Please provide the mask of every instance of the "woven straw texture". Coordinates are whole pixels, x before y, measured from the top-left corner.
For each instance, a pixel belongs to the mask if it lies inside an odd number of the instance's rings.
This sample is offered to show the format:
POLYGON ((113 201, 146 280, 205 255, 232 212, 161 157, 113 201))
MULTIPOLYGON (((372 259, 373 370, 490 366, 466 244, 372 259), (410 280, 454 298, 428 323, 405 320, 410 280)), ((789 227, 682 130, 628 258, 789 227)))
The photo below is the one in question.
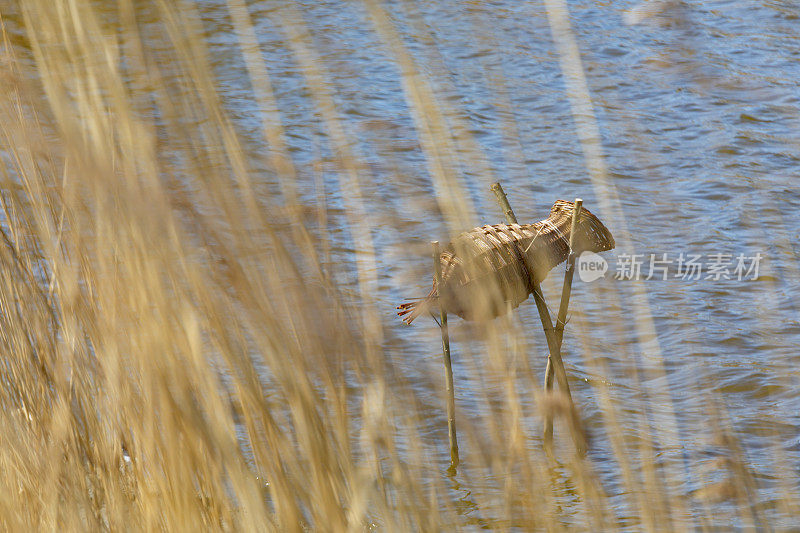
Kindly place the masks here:
MULTIPOLYGON (((419 315, 440 303, 449 312, 469 320, 489 320, 518 307, 532 292, 534 283, 540 283, 553 268, 568 258, 573 202, 558 200, 552 207, 548 218, 533 224, 499 224, 482 226, 461 234, 444 249, 440 256, 442 271, 442 287, 435 284, 426 298, 399 306, 399 314, 409 324, 419 315)), ((579 254, 585 251, 599 252, 615 248, 615 242, 609 230, 587 209, 581 208, 575 239, 575 252, 579 254)))

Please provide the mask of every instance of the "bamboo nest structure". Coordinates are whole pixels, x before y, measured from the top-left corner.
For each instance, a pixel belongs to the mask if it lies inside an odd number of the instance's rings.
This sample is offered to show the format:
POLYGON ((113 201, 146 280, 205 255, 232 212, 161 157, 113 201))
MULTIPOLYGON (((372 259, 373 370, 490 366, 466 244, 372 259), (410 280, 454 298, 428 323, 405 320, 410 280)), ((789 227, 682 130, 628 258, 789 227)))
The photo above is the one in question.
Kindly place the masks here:
MULTIPOLYGON (((492 319, 518 307, 532 292, 535 283, 540 283, 553 268, 568 259, 572 215, 574 203, 558 199, 553 205, 548 218, 533 224, 499 224, 477 227, 456 237, 440 254, 442 277, 441 287, 434 281, 432 289, 427 296, 398 306, 398 313, 408 325, 418 316, 442 305, 446 311, 468 320, 484 321, 492 319)), ((600 252, 613 249, 615 242, 610 232, 595 215, 583 207, 579 215, 574 243, 576 255, 585 251, 600 252)))

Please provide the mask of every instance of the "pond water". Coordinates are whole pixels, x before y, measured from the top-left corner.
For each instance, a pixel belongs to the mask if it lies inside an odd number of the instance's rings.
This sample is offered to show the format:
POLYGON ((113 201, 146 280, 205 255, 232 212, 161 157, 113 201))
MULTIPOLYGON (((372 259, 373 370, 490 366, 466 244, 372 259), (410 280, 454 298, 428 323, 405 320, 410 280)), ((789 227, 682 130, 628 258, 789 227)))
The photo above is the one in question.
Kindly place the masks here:
MULTIPOLYGON (((800 12, 793 2, 654 2, 640 7, 630 2, 569 2, 571 37, 577 44, 599 134, 604 171, 586 171, 597 159, 581 140, 592 126, 578 97, 571 101, 571 67, 554 38, 543 3, 502 1, 393 3, 389 15, 414 62, 450 115, 449 125, 478 145, 457 145, 450 163, 475 210, 466 216, 476 225, 503 221, 488 189, 492 180, 501 180, 521 220, 531 222, 545 217, 553 200, 581 197, 615 234, 617 243, 606 278, 590 283, 576 282, 573 297, 584 342, 565 339, 568 369, 589 427, 600 424, 596 382, 611 383, 612 395, 649 420, 665 464, 675 462, 677 483, 686 491, 697 490, 706 481, 690 475, 715 459, 710 442, 708 396, 721 399, 767 503, 781 498, 774 483, 777 453, 796 471, 800 462, 799 324, 798 320, 800 208, 800 12), (642 280, 613 279, 624 271, 625 254, 639 254, 642 280), (760 256, 758 278, 739 279, 736 266, 740 253, 749 263, 760 256), (696 254, 704 269, 697 280, 679 270, 678 260, 696 254), (667 280, 660 269, 649 279, 651 254, 668 261, 667 280), (609 375, 599 375, 591 357, 602 357, 609 375), (482 154, 478 162, 459 159, 459 150, 482 154), (640 372, 638 384, 631 379, 632 360, 640 372), (723 271, 708 276, 715 258, 723 271)), ((377 251, 381 306, 392 340, 387 349, 409 377, 437 368, 437 331, 432 323, 406 331, 390 312, 405 297, 423 295, 429 283, 427 241, 448 236, 433 197, 435 189, 396 61, 379 38, 362 6, 348 2, 305 2, 301 7, 355 152, 368 163, 362 186, 377 251)), ((268 2, 253 4, 259 36, 273 75, 299 164, 312 163, 316 103, 302 90, 296 71, 270 19, 268 2)), ((459 352, 468 338, 455 326, 454 354, 458 404, 464 418, 480 408, 484 385, 459 364, 459 352)), ((536 310, 530 301, 519 309, 520 322, 538 330, 536 310)), ((602 472, 608 445, 597 438, 596 463, 602 472)), ((788 526, 793 520, 772 508, 774 524, 788 526)), ((552 308, 559 290, 552 282, 546 290, 552 308)), ((431 431, 441 435, 443 418, 433 417, 431 431)), ((340 196, 331 195, 330 208, 345 209, 340 196)), ((609 460, 606 474, 613 480, 616 469, 609 460)), ((222 42, 229 29, 217 28, 222 42)))
MULTIPOLYGON (((448 115, 448 127, 473 143, 456 144, 447 162, 475 209, 463 216, 473 225, 503 221, 488 186, 501 180, 521 221, 544 219, 553 200, 578 197, 610 227, 617 240, 606 278, 590 283, 575 282, 573 301, 583 342, 573 340, 568 326, 565 343, 568 370, 590 431, 602 425, 596 383, 604 382, 632 414, 644 414, 666 465, 674 462, 676 482, 686 491, 698 490, 707 480, 692 475, 714 461, 707 398, 721 399, 760 486, 764 503, 781 498, 774 481, 777 456, 787 457, 796 471, 800 457, 800 324, 798 320, 800 229, 800 18, 792 2, 653 2, 642 7, 630 2, 569 2, 571 37, 577 44, 599 134, 604 173, 586 171, 595 162, 581 141, 592 118, 575 119, 575 107, 562 63, 565 53, 555 41, 543 3, 503 1, 392 3, 387 9, 403 45, 448 115), (737 279, 736 257, 762 255, 757 279, 737 279), (642 261, 640 281, 613 278, 624 271, 622 253, 637 254, 642 261), (700 255, 701 280, 682 275, 677 266, 680 256, 700 255), (649 280, 651 253, 669 262, 666 281, 659 270, 649 280), (706 280, 715 253, 730 271, 706 280), (606 376, 590 362, 598 356, 605 362, 606 376)), ((406 330, 393 315, 393 307, 407 297, 424 295, 429 285, 428 240, 448 240, 447 224, 433 199, 436 191, 395 55, 384 45, 362 4, 345 2, 301 2, 300 9, 353 153, 365 163, 360 183, 376 252, 380 308, 385 310, 386 350, 408 379, 419 379, 419 397, 429 397, 429 374, 439 372, 437 330, 431 321, 406 330)), ((346 204, 318 112, 319 102, 309 93, 296 60, 275 22, 272 2, 254 2, 250 7, 296 163, 306 175, 323 174, 335 243, 334 261, 350 262, 357 247, 347 230, 346 204)), ((244 72, 224 6, 205 2, 203 15, 211 41, 218 49, 220 79, 228 83, 223 97, 257 144, 261 119, 251 99, 239 89, 244 72)), ((458 321, 454 325, 454 358, 460 418, 480 413, 486 385, 459 362, 470 335, 458 321)), ((617 469, 607 443, 597 437, 593 460, 612 485, 617 469)), ((539 354, 544 348, 533 303, 529 301, 519 309, 519 322, 531 325, 539 354)), ((456 483, 454 497, 469 500, 469 492, 492 484, 473 471, 474 486, 456 483)), ((442 438, 443 417, 432 415, 427 433, 442 438)), ((560 290, 554 281, 545 286, 552 308, 560 290)), ((642 429, 622 420, 622 430, 635 434, 642 429)), ((773 509, 775 525, 792 521, 773 509)), ((544 358, 534 356, 533 367, 543 372, 544 358)), ((437 397, 430 397, 432 411, 438 409, 437 397)))

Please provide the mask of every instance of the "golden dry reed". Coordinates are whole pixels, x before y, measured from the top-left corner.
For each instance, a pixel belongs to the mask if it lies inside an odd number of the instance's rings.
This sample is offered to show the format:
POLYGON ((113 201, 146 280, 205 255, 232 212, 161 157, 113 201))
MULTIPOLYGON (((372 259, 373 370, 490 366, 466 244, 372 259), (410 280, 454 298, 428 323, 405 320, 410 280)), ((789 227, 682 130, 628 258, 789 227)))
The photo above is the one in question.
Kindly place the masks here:
MULTIPOLYGON (((0 528, 7 531, 167 530, 290 531, 439 531, 468 528, 608 531, 623 528, 657 531, 711 525, 720 501, 732 505, 733 517, 746 527, 764 524, 754 477, 723 413, 709 397, 711 441, 726 452, 703 491, 690 490, 683 477, 688 469, 702 481, 708 472, 693 470, 693 457, 677 467, 657 460, 662 430, 640 413, 631 414, 602 382, 597 388, 595 440, 614 453, 601 466, 616 471, 614 485, 604 482, 594 458, 576 455, 568 433, 582 415, 557 394, 545 394, 529 360, 547 356, 541 331, 511 315, 492 322, 481 332, 482 344, 454 341, 454 360, 478 391, 469 416, 458 416, 462 466, 449 475, 441 366, 434 354, 413 383, 397 366, 403 344, 385 325, 396 317, 378 301, 377 248, 373 242, 364 184, 370 183, 369 166, 348 137, 329 82, 330 74, 297 7, 280 1, 268 12, 309 93, 343 197, 345 228, 359 248, 350 264, 331 264, 332 240, 324 181, 295 166, 270 75, 245 0, 228 0, 225 13, 246 70, 248 97, 260 112, 263 153, 255 153, 229 116, 195 2, 167 1, 18 0, 4 3, 0 109, 1 174, 0 311, 0 528), (548 412, 556 415, 557 463, 542 453, 539 417, 548 412), (275 181, 267 186, 253 167, 266 167, 275 181), (344 284, 341 270, 355 275, 356 282, 344 284)), ((454 160, 488 172, 486 160, 457 111, 435 95, 435 86, 421 74, 383 4, 367 0, 363 13, 398 71, 436 194, 421 210, 439 208, 451 236, 486 218, 474 211, 454 160)), ((798 502, 791 478, 783 479, 780 511, 797 515, 798 502)), ((591 344, 578 308, 566 330, 580 346, 591 344)), ((437 349, 432 330, 419 326, 406 331, 437 349)), ((611 371, 589 358, 585 364, 603 376, 611 371)), ((608 323, 611 332, 626 328, 618 319, 608 323)), ((637 346, 621 346, 620 353, 629 355, 637 346)), ((429 284, 424 278, 408 294, 429 284)))

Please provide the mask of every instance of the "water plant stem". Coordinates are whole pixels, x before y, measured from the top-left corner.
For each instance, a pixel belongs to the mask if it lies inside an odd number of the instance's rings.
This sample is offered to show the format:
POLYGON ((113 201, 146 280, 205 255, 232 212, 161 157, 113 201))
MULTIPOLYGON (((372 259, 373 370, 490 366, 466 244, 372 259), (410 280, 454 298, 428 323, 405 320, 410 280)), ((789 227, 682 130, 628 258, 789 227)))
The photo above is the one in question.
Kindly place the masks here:
MULTIPOLYGON (((447 400, 448 433, 451 458, 451 468, 455 468, 459 462, 459 456, 456 429, 455 416, 454 382, 451 359, 447 315, 444 306, 440 305, 440 326, 442 339, 443 353, 443 358, 445 369, 447 400)), ((437 287, 441 287, 442 276, 439 241, 432 241, 435 278, 437 287)))

